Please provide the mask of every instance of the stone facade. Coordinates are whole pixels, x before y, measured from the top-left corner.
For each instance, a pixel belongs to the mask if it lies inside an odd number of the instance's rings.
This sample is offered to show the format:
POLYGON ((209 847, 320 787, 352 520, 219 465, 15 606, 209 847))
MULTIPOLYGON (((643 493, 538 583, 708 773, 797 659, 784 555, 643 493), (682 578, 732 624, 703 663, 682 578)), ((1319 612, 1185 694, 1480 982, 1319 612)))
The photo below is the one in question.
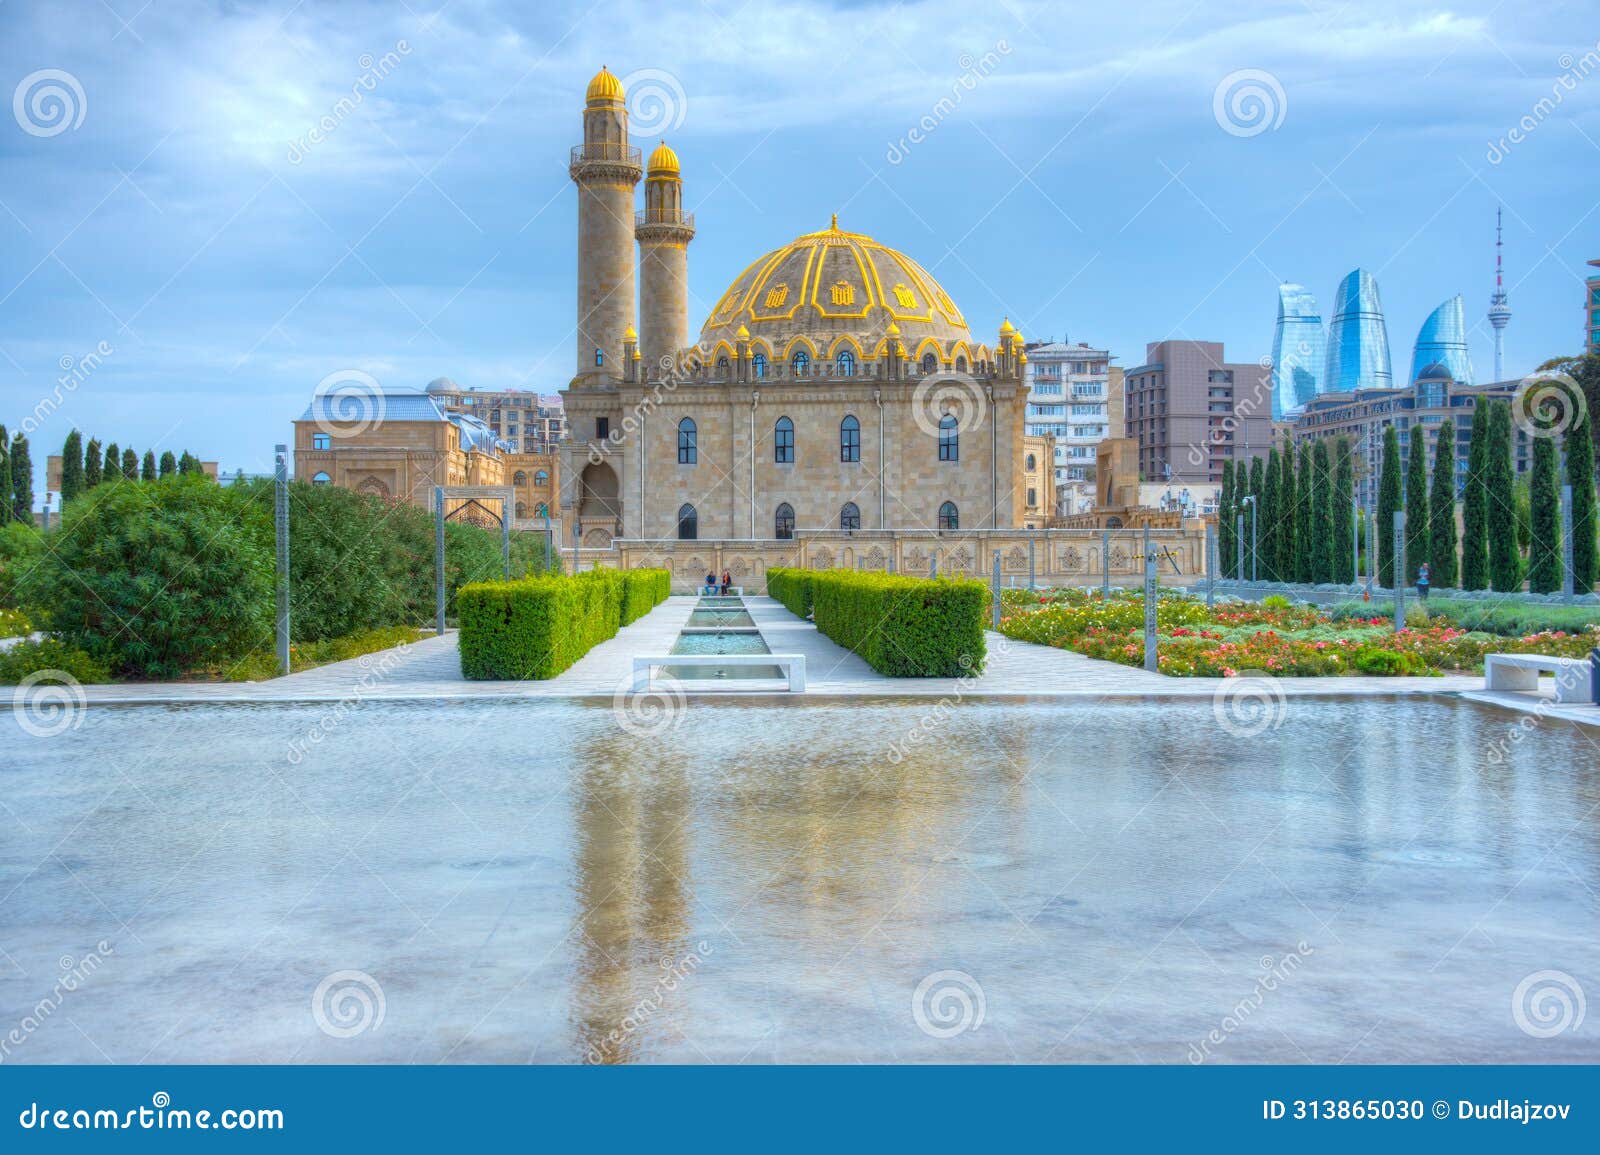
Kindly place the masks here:
POLYGON ((583 143, 572 150, 569 174, 578 187, 579 247, 577 298, 577 374, 617 372, 622 364, 624 333, 631 328, 634 316, 636 284, 633 245, 635 187, 642 174, 639 151, 628 142, 628 117, 621 84, 604 69, 590 84, 583 116, 583 143))

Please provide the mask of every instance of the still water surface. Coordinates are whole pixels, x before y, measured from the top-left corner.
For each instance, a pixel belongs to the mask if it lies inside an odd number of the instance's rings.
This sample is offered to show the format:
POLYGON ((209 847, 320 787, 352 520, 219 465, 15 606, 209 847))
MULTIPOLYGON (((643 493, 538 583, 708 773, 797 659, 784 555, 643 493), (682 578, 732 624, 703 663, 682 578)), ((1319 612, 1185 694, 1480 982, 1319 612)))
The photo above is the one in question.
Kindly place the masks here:
POLYGON ((1511 716, 1445 702, 1291 701, 1281 727, 1250 739, 1221 732, 1207 703, 808 705, 695 704, 667 735, 629 734, 609 709, 558 703, 91 709, 81 728, 44 741, 13 732, 0 753, 0 1023, 20 1023, 71 961, 107 944, 101 967, 15 1047, 8 1062, 1183 1061, 1600 1061, 1595 1023, 1542 1040, 1518 1028, 1512 993, 1530 973, 1556 969, 1600 993, 1600 757, 1591 738, 1558 722, 1511 742, 1511 716), (321 1029, 312 1002, 320 982, 339 971, 363 971, 382 992, 383 1018, 344 1038, 321 1029))

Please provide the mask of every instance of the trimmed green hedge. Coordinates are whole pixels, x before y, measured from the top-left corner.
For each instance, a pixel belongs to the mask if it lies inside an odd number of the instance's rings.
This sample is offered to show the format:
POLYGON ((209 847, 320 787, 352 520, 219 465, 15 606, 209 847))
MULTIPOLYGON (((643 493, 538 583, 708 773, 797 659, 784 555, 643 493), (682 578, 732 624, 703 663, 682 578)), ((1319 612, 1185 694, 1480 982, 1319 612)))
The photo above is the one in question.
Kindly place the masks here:
POLYGON ((614 636, 622 625, 638 619, 668 596, 670 576, 665 570, 614 571, 601 569, 572 576, 550 575, 509 582, 489 582, 466 585, 458 592, 459 648, 463 677, 476 680, 519 680, 552 678, 565 670, 597 644, 614 636))
POLYGON ((780 567, 769 569, 767 573, 767 589, 769 594, 802 620, 810 617, 812 610, 812 589, 810 572, 801 569, 780 567))
POLYGON ((982 672, 986 654, 984 619, 990 593, 984 583, 968 579, 924 579, 870 572, 833 570, 810 572, 796 579, 794 571, 769 571, 768 588, 772 592, 774 573, 779 575, 779 599, 794 612, 809 599, 817 630, 858 654, 878 672, 890 677, 955 677, 982 672))

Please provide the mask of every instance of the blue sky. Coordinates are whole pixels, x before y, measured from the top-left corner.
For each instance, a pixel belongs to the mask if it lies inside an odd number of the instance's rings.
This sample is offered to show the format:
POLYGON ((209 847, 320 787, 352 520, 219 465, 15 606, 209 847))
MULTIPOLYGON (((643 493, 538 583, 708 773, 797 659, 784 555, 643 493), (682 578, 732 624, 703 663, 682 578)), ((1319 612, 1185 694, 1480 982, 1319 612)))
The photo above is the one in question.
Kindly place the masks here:
POLYGON ((483 386, 560 390, 572 363, 576 205, 566 169, 587 78, 602 64, 632 79, 635 122, 659 123, 679 154, 699 233, 690 250, 692 333, 730 280, 755 256, 829 220, 907 251, 932 270, 982 335, 1008 315, 1029 336, 1090 341, 1136 366, 1149 340, 1222 339, 1236 361, 1269 355, 1279 280, 1304 282, 1326 306, 1341 275, 1360 264, 1378 275, 1399 373, 1425 314, 1450 295, 1465 294, 1478 379, 1489 379, 1494 208, 1504 203, 1511 306, 1507 374, 1579 348, 1585 260, 1600 256, 1600 12, 1592 3, 1144 2, 1099 6, 943 0, 904 4, 716 0, 683 4, 322 3, 11 2, 0 5, 0 96, 43 69, 71 76, 35 80, 0 128, 0 417, 13 431, 32 412, 38 467, 72 427, 143 449, 188 448, 230 470, 264 471, 319 378, 347 368, 418 386, 439 375, 483 386), (109 349, 73 389, 59 390, 60 365, 109 349), (67 94, 66 122, 28 101, 53 83, 67 94), (1228 76, 1266 99, 1230 115, 1228 76), (335 107, 378 71, 353 109, 335 107), (325 116, 334 126, 315 144, 305 136, 325 116))

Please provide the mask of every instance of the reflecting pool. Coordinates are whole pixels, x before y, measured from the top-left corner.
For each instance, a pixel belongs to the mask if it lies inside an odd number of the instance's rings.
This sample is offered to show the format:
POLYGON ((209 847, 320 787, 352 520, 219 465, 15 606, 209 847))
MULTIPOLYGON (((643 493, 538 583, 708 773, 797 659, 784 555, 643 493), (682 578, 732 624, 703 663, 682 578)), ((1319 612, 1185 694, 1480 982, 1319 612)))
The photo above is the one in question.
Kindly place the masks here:
POLYGON ((1550 720, 1520 739, 1513 716, 1448 701, 1290 700, 1280 727, 1249 737, 1220 729, 1209 702, 760 704, 695 699, 642 722, 602 707, 539 701, 298 707, 91 708, 79 728, 45 740, 14 729, 0 746, 0 1021, 18 1024, 91 954, 97 967, 6 1056, 12 1062, 1011 1062, 1527 1062, 1600 1060, 1593 1022, 1543 1038, 1522 984, 1551 971, 1600 991, 1600 764, 1592 737, 1550 720))

